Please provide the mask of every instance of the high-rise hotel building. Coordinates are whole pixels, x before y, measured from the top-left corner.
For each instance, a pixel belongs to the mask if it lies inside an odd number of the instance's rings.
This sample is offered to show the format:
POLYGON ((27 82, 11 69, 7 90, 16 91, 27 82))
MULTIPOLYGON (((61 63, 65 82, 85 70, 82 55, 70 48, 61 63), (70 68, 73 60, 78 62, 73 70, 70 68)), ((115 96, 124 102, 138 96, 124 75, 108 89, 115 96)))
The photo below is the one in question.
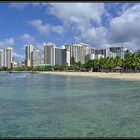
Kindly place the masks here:
POLYGON ((65 49, 59 48, 55 48, 55 65, 66 65, 66 60, 67 50, 65 49))
POLYGON ((31 66, 31 54, 33 51, 33 46, 31 45, 27 45, 25 49, 25 65, 27 66, 31 66))
MULTIPOLYGON (((89 48, 90 46, 87 44, 82 43, 78 44, 66 44, 62 47, 68 51, 70 51, 70 59, 73 57, 75 61, 76 62, 80 61, 81 63, 85 63, 86 55, 87 54, 91 51, 89 48)), ((68 56, 69 58, 69 55, 68 56)))
POLYGON ((3 49, 0 49, 0 67, 3 67, 3 61, 4 53, 3 49))
POLYGON ((12 48, 9 47, 4 49, 3 58, 3 66, 9 68, 10 69, 11 68, 12 60, 12 48))
POLYGON ((44 64, 56 65, 55 64, 55 45, 53 44, 48 44, 50 45, 45 45, 44 48, 44 64))
POLYGON ((109 50, 109 54, 110 52, 109 57, 111 58, 115 58, 117 56, 121 58, 122 59, 124 59, 124 54, 127 49, 128 48, 124 47, 119 46, 121 47, 117 46, 115 47, 110 47, 109 50))
POLYGON ((62 48, 56 48, 54 44, 49 44, 51 45, 45 45, 44 48, 44 62, 45 64, 49 64, 53 66, 56 65, 67 65, 67 50, 62 48))
POLYGON ((34 68, 35 67, 41 64, 41 52, 38 50, 33 50, 35 51, 31 52, 31 64, 34 68))
POLYGON ((95 57, 98 59, 102 58, 106 58, 107 56, 107 49, 95 49, 95 57))

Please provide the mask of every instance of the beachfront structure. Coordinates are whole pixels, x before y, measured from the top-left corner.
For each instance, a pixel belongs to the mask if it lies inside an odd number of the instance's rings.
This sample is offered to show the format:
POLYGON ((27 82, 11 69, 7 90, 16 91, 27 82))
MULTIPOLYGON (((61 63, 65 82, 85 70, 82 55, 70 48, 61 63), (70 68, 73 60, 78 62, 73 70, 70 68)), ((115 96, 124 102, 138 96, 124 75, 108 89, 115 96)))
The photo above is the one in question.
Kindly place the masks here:
POLYGON ((67 63, 66 58, 67 60, 67 50, 65 49, 59 48, 55 48, 55 65, 66 65, 67 63))
POLYGON ((106 58, 108 56, 107 52, 108 53, 107 49, 95 49, 95 55, 96 57, 94 58, 98 59, 102 58, 106 58))
POLYGON ((44 63, 46 64, 55 65, 55 46, 53 45, 49 45, 48 47, 48 45, 44 47, 44 63))
POLYGON ((44 64, 56 65, 55 64, 55 44, 48 44, 50 45, 45 45, 44 48, 44 64))
POLYGON ((111 58, 115 58, 117 56, 121 58, 122 59, 124 59, 124 54, 127 49, 124 47, 110 47, 109 50, 109 57, 111 58))
POLYGON ((76 49, 78 48, 74 49, 74 56, 73 56, 76 63, 80 61, 83 65, 85 62, 86 50, 84 49, 76 49))
POLYGON ((91 46, 87 44, 81 43, 79 44, 67 44, 63 45, 63 48, 68 50, 69 52, 70 50, 70 60, 73 56, 75 61, 75 62, 79 62, 80 60, 81 63, 85 63, 85 58, 86 54, 90 53, 91 50, 90 49, 91 46))
POLYGON ((105 58, 105 55, 101 54, 97 54, 96 56, 95 54, 95 59, 105 58))
POLYGON ((88 62, 90 60, 98 59, 102 58, 106 58, 108 56, 108 52, 107 49, 95 49, 93 47, 91 51, 89 55, 88 53, 86 56, 86 62, 88 62))
POLYGON ((95 54, 95 48, 91 47, 90 50, 90 54, 95 54))
POLYGON ((31 66, 31 54, 33 50, 33 46, 31 45, 27 45, 25 49, 25 65, 27 66, 31 66))
POLYGON ((4 49, 4 54, 3 61, 4 65, 2 66, 6 67, 10 69, 11 68, 12 60, 12 48, 9 47, 4 49))
POLYGON ((67 49, 66 52, 66 65, 69 66, 70 66, 70 58, 71 60, 70 55, 70 50, 67 49))
POLYGON ((4 53, 3 49, 0 49, 0 67, 3 67, 3 61, 4 53))
POLYGON ((90 60, 94 60, 95 58, 95 54, 87 54, 85 58, 85 62, 88 62, 90 60))
POLYGON ((45 45, 44 48, 44 64, 49 64, 53 66, 56 65, 66 65, 67 63, 67 50, 62 48, 56 48, 55 44, 48 44, 50 45, 45 45))
POLYGON ((66 51, 66 65, 69 66, 71 65, 71 51, 70 47, 66 45, 67 46, 63 45, 62 48, 63 49, 67 50, 66 51))
POLYGON ((41 52, 38 50, 33 50, 35 51, 31 52, 31 65, 32 67, 36 67, 37 65, 41 64, 41 52))

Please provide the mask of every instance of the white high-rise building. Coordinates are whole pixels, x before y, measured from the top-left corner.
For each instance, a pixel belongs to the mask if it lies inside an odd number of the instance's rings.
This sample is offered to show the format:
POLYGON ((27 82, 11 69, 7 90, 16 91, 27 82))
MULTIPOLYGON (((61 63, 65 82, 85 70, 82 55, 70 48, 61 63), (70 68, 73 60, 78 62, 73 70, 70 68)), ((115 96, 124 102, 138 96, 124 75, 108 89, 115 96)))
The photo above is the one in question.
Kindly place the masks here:
POLYGON ((39 66, 37 65, 41 64, 41 52, 38 50, 34 50, 31 54, 31 65, 34 67, 39 66))
POLYGON ((0 67, 3 67, 4 66, 3 62, 4 52, 1 48, 0 51, 0 67))
POLYGON ((12 60, 12 48, 8 47, 9 48, 4 49, 4 67, 6 67, 10 69, 11 68, 12 60))
POLYGON ((66 53, 66 60, 67 66, 70 66, 70 50, 67 50, 66 53))
POLYGON ((27 45, 25 49, 25 65, 27 66, 31 66, 31 54, 33 51, 33 46, 31 45, 27 45))
POLYGON ((97 54, 96 56, 95 54, 95 59, 105 58, 106 57, 102 54, 97 54))
POLYGON ((95 58, 95 54, 87 54, 85 58, 86 60, 84 61, 88 62, 90 60, 94 60, 95 58))
POLYGON ((65 49, 69 50, 70 52, 70 60, 73 56, 74 57, 74 61, 76 62, 80 61, 81 63, 85 63, 85 60, 86 54, 90 53, 91 50, 90 49, 91 46, 87 44, 81 43, 79 44, 66 44, 62 47, 65 49))

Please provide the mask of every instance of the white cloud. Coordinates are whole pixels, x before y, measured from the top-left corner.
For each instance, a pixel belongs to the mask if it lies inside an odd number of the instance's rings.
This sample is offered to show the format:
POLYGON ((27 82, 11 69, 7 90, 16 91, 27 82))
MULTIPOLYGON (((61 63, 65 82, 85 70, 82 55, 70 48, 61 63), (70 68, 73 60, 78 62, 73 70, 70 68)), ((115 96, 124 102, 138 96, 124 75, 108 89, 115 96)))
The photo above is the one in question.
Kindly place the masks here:
POLYGON ((37 19, 37 20, 28 21, 30 22, 28 23, 42 34, 48 34, 50 32, 49 25, 43 25, 42 21, 37 19))
POLYGON ((102 26, 96 28, 95 27, 88 29, 86 34, 83 33, 82 35, 83 39, 88 40, 89 43, 93 43, 96 47, 97 46, 101 48, 105 48, 105 44, 107 43, 107 32, 108 34, 107 28, 106 28, 102 26))
POLYGON ((112 19, 110 23, 110 26, 109 31, 111 32, 110 37, 110 41, 111 39, 113 43, 120 43, 129 45, 129 47, 132 46, 130 47, 136 48, 140 47, 140 39, 139 41, 140 35, 140 13, 139 15, 140 11, 140 4, 137 4, 129 8, 127 8, 127 10, 123 12, 120 16, 112 19))
POLYGON ((59 34, 63 34, 65 32, 63 26, 59 25, 55 25, 54 27, 54 25, 50 25, 50 31, 51 29, 54 33, 55 32, 59 34))
POLYGON ((81 30, 81 34, 79 36, 75 36, 75 40, 79 42, 83 42, 91 44, 93 47, 100 48, 107 48, 108 46, 108 29, 102 26, 98 26, 100 27, 94 27, 86 29, 81 30))
POLYGON ((104 4, 102 3, 53 3, 49 4, 49 14, 48 11, 46 13, 54 16, 61 20, 63 22, 65 30, 66 29, 73 30, 75 33, 75 38, 74 36, 75 41, 80 41, 93 44, 95 45, 99 45, 97 46, 100 47, 102 46, 101 43, 105 43, 106 42, 105 40, 107 29, 102 26, 101 23, 101 18, 105 13, 104 4))
POLYGON ((139 35, 140 31, 139 33, 140 29, 140 23, 139 25, 140 18, 139 14, 140 12, 140 5, 136 5, 132 7, 127 10, 120 16, 113 19, 112 20, 110 23, 111 29, 111 30, 117 38, 120 34, 120 36, 128 37, 136 35, 139 35), (126 35, 128 36, 123 36, 125 35, 126 35))
POLYGON ((51 4, 45 3, 39 3, 35 4, 31 4, 34 6, 46 6, 46 13, 54 16, 61 20, 63 24, 63 26, 59 25, 55 25, 43 23, 42 20, 36 19, 28 22, 34 28, 41 34, 45 35, 49 35, 53 32, 57 33, 61 35, 67 31, 72 30, 76 33, 75 37, 73 37, 77 40, 82 40, 83 43, 85 39, 86 41, 87 42, 92 43, 96 45, 99 44, 98 42, 100 42, 100 47, 101 46, 101 42, 105 42, 104 35, 106 33, 106 29, 103 29, 105 28, 101 26, 101 19, 102 15, 106 12, 103 3, 49 3, 51 4), (93 25, 94 24, 98 27, 94 27, 93 25), (49 4, 49 9, 48 7, 49 4), (98 32, 99 30, 99 34, 98 32), (102 30, 102 34, 101 32, 102 30))
POLYGON ((107 9, 105 9, 106 7, 101 3, 73 3, 75 4, 69 3, 51 3, 49 8, 46 13, 54 16, 61 20, 63 22, 65 29, 69 27, 69 29, 73 30, 75 32, 75 36, 74 37, 75 41, 84 42, 91 44, 93 46, 102 48, 107 47, 113 45, 125 46, 129 48, 134 48, 136 49, 140 47, 140 39, 139 41, 140 35, 140 13, 140 4, 131 4, 129 3, 125 4, 121 4, 119 3, 110 5, 113 9, 111 10, 118 9, 115 11, 113 11, 117 14, 108 13, 107 9), (108 27, 104 27, 101 22, 107 22, 108 27), (106 17, 104 18, 106 19, 102 19, 102 16, 106 17), (116 16, 118 17, 113 17, 116 16))
POLYGON ((6 39, 2 41, 0 41, 0 48, 2 48, 13 47, 13 46, 15 42, 14 38, 9 38, 11 39, 6 39))
POLYGON ((42 23, 42 20, 40 20, 36 19, 36 20, 29 21, 29 24, 41 33, 41 34, 48 35, 52 32, 55 32, 59 34, 63 34, 64 33, 64 29, 63 26, 59 25, 45 24, 42 23))
POLYGON ((100 24, 101 19, 100 18, 104 12, 104 4, 100 3, 52 3, 49 8, 50 14, 51 14, 57 17, 63 21, 64 23, 71 24, 75 23, 78 24, 83 25, 87 24, 91 21, 93 21, 99 24, 100 24))
MULTIPOLYGON (((114 4, 115 3, 111 4, 112 7, 108 6, 108 11, 106 5, 102 3, 46 3, 29 3, 34 7, 46 7, 46 14, 54 16, 59 19, 62 23, 62 25, 55 25, 48 23, 43 23, 43 21, 39 19, 36 19, 28 22, 34 28, 41 34, 45 35, 49 35, 53 32, 57 33, 61 35, 67 31, 68 32, 74 32, 73 39, 74 37, 75 41, 83 42, 91 44, 92 46, 104 48, 104 47, 112 45, 123 45, 129 48, 131 47, 136 48, 140 47, 139 46, 140 42, 139 37, 140 39, 140 13, 140 4, 131 5, 130 3, 122 4, 118 3, 114 4), (107 25, 109 27, 103 27, 103 23, 107 25), (111 13, 112 9, 115 13, 111 13), (113 17, 116 16, 118 17, 113 17)), ((25 8, 28 4, 26 3, 19 4, 15 3, 10 3, 9 7, 20 9, 18 10, 25 8)), ((30 35, 29 34, 25 34, 20 38, 23 40, 28 42, 29 41, 34 42, 34 38, 30 35)), ((0 42, 0 44, 2 43, 4 42, 0 42)), ((37 45, 40 46, 42 45, 37 45)))
POLYGON ((34 42, 35 41, 34 37, 33 37, 30 35, 26 33, 24 35, 20 36, 20 39, 24 41, 24 42, 29 44, 34 42))
POLYGON ((18 10, 22 10, 28 5, 30 4, 28 3, 10 3, 9 6, 9 8, 14 8, 18 10))

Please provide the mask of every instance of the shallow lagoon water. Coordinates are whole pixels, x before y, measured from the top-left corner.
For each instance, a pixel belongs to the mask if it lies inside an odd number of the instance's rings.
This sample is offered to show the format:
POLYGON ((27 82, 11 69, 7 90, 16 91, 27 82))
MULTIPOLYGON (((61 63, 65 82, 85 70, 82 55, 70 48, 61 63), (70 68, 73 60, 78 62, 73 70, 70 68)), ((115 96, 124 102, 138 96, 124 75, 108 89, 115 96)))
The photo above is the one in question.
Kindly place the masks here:
POLYGON ((140 137, 140 82, 109 79, 104 79, 92 77, 64 76, 44 74, 9 74, 0 74, 0 137, 140 137))

